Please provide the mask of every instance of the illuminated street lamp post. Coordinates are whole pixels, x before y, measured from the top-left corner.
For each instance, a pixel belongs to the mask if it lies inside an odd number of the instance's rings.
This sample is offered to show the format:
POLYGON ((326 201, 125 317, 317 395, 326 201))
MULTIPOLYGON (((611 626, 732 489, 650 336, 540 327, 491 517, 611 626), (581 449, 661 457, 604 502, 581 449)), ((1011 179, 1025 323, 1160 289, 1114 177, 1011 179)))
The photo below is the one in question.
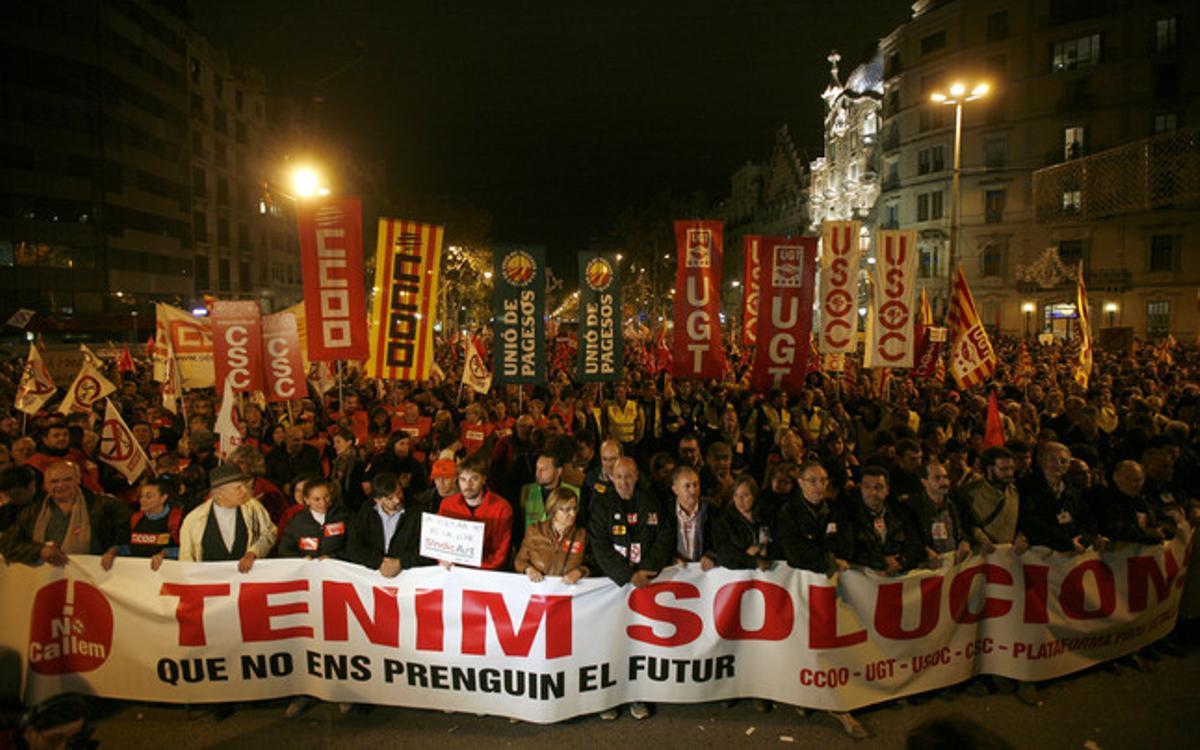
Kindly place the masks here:
POLYGON ((1030 334, 1031 321, 1032 315, 1035 309, 1035 304, 1030 301, 1022 303, 1022 310, 1024 314, 1025 322, 1025 338, 1029 338, 1030 334))
POLYGON ((952 284, 956 259, 958 218, 960 198, 960 176, 962 121, 963 104, 986 96, 990 88, 987 82, 979 82, 969 89, 963 82, 955 82, 950 86, 948 94, 936 91, 930 95, 931 101, 936 104, 951 105, 955 106, 954 150, 950 213, 950 234, 948 260, 948 274, 952 284))
POLYGON ((1114 301, 1110 301, 1104 304, 1104 310, 1108 317, 1108 327, 1112 328, 1115 324, 1115 316, 1119 309, 1119 305, 1114 301))

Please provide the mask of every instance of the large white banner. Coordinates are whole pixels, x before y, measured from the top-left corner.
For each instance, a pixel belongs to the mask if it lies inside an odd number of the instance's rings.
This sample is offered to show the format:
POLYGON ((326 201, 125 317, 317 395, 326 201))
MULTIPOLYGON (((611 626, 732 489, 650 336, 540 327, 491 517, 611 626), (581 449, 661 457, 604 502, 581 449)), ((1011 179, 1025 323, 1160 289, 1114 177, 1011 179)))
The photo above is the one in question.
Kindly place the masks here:
POLYGON ((531 584, 524 576, 436 566, 407 571, 390 580, 369 569, 335 561, 265 560, 241 576, 233 563, 166 563, 154 573, 146 560, 122 558, 106 573, 95 557, 75 556, 65 569, 11 565, 0 568, 0 597, 7 613, 0 624, 0 647, 25 655, 25 698, 36 701, 66 689, 121 699, 172 702, 244 701, 307 693, 323 699, 477 712, 547 723, 632 701, 699 702, 753 696, 814 708, 849 709, 952 684, 982 672, 1031 681, 1055 677, 1134 651, 1171 631, 1180 604, 1190 534, 1157 547, 1121 546, 1113 551, 1065 556, 1037 548, 1018 558, 1007 548, 954 565, 890 578, 855 570, 830 578, 776 564, 768 572, 669 568, 646 588, 617 587, 605 579, 586 579, 571 587, 554 578, 531 584))
POLYGON ((156 306, 156 325, 154 355, 154 380, 165 383, 170 376, 169 361, 172 352, 178 366, 183 388, 204 388, 213 387, 215 383, 213 352, 212 327, 209 318, 198 318, 186 311, 159 302, 156 306))

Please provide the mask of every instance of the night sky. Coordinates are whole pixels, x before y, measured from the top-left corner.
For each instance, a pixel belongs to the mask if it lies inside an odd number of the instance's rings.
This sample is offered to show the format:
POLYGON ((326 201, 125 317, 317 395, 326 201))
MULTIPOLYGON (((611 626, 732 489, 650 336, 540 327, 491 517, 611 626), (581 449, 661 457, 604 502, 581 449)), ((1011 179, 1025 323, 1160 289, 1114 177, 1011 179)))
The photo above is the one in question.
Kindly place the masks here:
POLYGON ((494 241, 546 243, 554 253, 578 249, 609 231, 619 210, 667 190, 684 197, 701 190, 711 203, 728 195, 731 171, 746 161, 768 158, 777 126, 787 123, 797 147, 812 157, 821 154, 823 103, 818 97, 828 81, 827 55, 832 47, 841 50, 843 75, 862 59, 876 41, 910 16, 908 0, 685 2, 646 0, 638 2, 365 2, 361 0, 194 0, 198 26, 235 61, 255 65, 266 73, 271 92, 310 101, 314 83, 364 54, 363 60, 324 86, 321 125, 326 136, 344 142, 361 160, 381 159, 386 168, 388 194, 401 202, 414 195, 442 194, 492 213, 494 241))

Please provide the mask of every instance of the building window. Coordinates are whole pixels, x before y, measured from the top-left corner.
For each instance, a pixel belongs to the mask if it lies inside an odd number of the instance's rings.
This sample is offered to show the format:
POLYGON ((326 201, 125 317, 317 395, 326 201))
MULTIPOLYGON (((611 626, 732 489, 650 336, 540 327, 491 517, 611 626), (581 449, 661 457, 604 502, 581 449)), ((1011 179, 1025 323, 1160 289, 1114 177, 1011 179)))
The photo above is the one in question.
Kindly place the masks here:
POLYGON ((196 84, 200 84, 201 68, 201 64, 199 60, 195 58, 190 58, 190 73, 191 81, 196 84))
POLYGON ((1002 168, 1006 166, 1007 160, 1007 138, 990 138, 985 140, 984 145, 985 166, 988 168, 1002 168))
POLYGON ((1083 126, 1071 126, 1064 129, 1064 160, 1069 160, 1077 158, 1084 154, 1085 140, 1085 130, 1083 126))
POLYGON ((930 193, 922 193, 917 196, 917 220, 921 222, 929 220, 929 203, 930 193))
POLYGON ((235 127, 235 139, 237 143, 245 145, 247 141, 247 132, 245 123, 236 120, 235 127))
POLYGON ((883 228, 892 229, 899 228, 899 203, 889 203, 884 205, 884 215, 883 228))
POLYGON ((890 78, 900 74, 903 70, 901 56, 899 52, 892 52, 886 57, 885 72, 885 77, 890 78))
POLYGON ((1180 271, 1180 250, 1183 238, 1179 235, 1151 235, 1148 258, 1148 271, 1180 271))
POLYGON ((1077 189, 1064 190, 1062 197, 1062 209, 1064 213, 1077 213, 1081 211, 1082 207, 1082 198, 1081 191, 1077 189))
POLYGON ((1078 266, 1081 260, 1084 260, 1083 240, 1064 240, 1059 242, 1058 247, 1058 252, 1061 263, 1068 269, 1074 271, 1078 266))
POLYGON ((204 168, 193 165, 193 196, 199 198, 206 198, 208 194, 207 191, 207 177, 204 168))
POLYGON ((209 258, 207 256, 197 255, 194 260, 194 266, 195 282, 197 290, 205 290, 210 288, 209 258))
POLYGON ((248 251, 252 250, 249 229, 247 225, 243 223, 238 223, 238 246, 243 250, 248 251))
POLYGON ((990 244, 984 248, 982 255, 982 276, 987 277, 998 277, 1003 275, 1003 249, 1000 245, 990 244))
POLYGON ((229 291, 231 286, 230 261, 224 258, 218 259, 218 287, 219 291, 229 291))
POLYGON ((215 97, 219 102, 223 97, 223 89, 224 79, 214 70, 213 77, 213 81, 215 97))
POLYGON ((1151 336, 1162 336, 1168 334, 1170 327, 1170 321, 1171 305, 1169 301, 1152 301, 1147 303, 1147 334, 1151 336))
POLYGON ((898 86, 890 91, 887 98, 887 104, 885 113, 885 117, 892 117, 899 113, 901 106, 901 98, 898 86))
POLYGON ((939 275, 938 260, 939 255, 937 245, 927 243, 919 245, 918 274, 920 278, 931 278, 939 275))
POLYGON ((240 115, 243 111, 244 105, 244 96, 243 92, 240 88, 235 90, 235 106, 236 110, 240 115))
POLYGON ((926 55, 936 51, 942 49, 946 46, 946 32, 942 30, 929 35, 921 39, 920 44, 920 51, 921 55, 926 55))
POLYGON ((919 124, 919 130, 923 132, 940 128, 944 126, 944 105, 934 104, 928 106, 922 107, 920 111, 919 124))
POLYGON ((250 291, 253 285, 253 280, 251 276, 251 267, 248 261, 243 260, 239 262, 239 282, 241 291, 246 292, 250 291))
POLYGON ((989 42, 1000 40, 1008 37, 1008 16, 1007 11, 991 12, 986 18, 986 40, 989 42))
POLYGON ((230 243, 230 229, 229 222, 227 219, 219 217, 217 221, 217 244, 223 247, 229 247, 230 243))
POLYGON ((1182 66, 1172 63, 1155 65, 1153 69, 1153 88, 1154 96, 1160 98, 1179 96, 1181 91, 1182 75, 1182 66))
POLYGON ((1178 118, 1176 113, 1161 113, 1154 116, 1153 130, 1155 134, 1160 134, 1175 131, 1178 127, 1178 118))
POLYGON ((1058 72, 1093 66, 1099 64, 1101 60, 1102 47, 1100 34, 1094 34, 1053 44, 1052 65, 1052 72, 1058 72))
POLYGON ((222 109, 217 106, 214 110, 213 125, 215 131, 222 134, 228 134, 228 118, 227 113, 222 109))
POLYGON ((218 141, 215 145, 215 152, 214 161, 216 166, 224 168, 227 167, 228 159, 227 152, 227 148, 225 144, 218 141))
POLYGON ((1160 52, 1172 49, 1177 46, 1177 19, 1174 17, 1169 17, 1156 20, 1155 25, 1155 49, 1160 52))
POLYGON ((924 175, 930 173, 930 156, 929 149, 921 149, 918 153, 918 175, 924 175))
POLYGON ((998 190, 987 190, 985 193, 985 219, 986 223, 1002 223, 1004 220, 1004 215, 1006 195, 1006 191, 1002 189, 998 190))
POLYGON ((193 233, 195 242, 208 242, 207 219, 205 212, 201 211, 195 211, 193 215, 193 233))
POLYGON ((221 205, 227 205, 229 201, 229 188, 228 179, 224 177, 218 177, 217 182, 217 202, 221 205))
POLYGON ((918 174, 922 175, 927 174, 940 172, 945 170, 944 155, 945 150, 943 146, 937 146, 926 149, 923 149, 918 152, 918 174))

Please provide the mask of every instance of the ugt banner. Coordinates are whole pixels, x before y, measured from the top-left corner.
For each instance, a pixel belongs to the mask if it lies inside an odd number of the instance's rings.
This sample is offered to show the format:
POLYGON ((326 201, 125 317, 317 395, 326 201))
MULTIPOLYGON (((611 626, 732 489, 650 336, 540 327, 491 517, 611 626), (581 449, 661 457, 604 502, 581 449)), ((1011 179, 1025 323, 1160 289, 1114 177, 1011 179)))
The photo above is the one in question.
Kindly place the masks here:
POLYGON ((299 337, 296 316, 289 309, 262 317, 262 339, 265 387, 264 392, 268 402, 276 402, 307 398, 308 393, 306 373, 302 359, 302 348, 299 337))
POLYGON ((802 392, 804 387, 812 327, 817 245, 816 238, 800 238, 793 240, 774 237, 763 239, 761 286, 758 316, 757 343, 751 375, 751 387, 757 392, 765 392, 773 388, 782 388, 793 395, 802 392))
POLYGON ((674 299, 674 342, 671 375, 677 378, 721 379, 725 368, 725 359, 721 336, 720 314, 723 252, 723 221, 682 220, 674 222, 677 253, 677 283, 674 299))
POLYGON ((372 303, 370 353, 366 371, 368 377, 389 380, 414 381, 430 378, 434 356, 434 325, 439 279, 440 259, 444 230, 442 226, 392 219, 380 219, 375 267, 375 294, 372 303))
POLYGON ((215 382, 211 325, 207 318, 199 318, 178 308, 162 303, 156 303, 156 326, 154 352, 154 381, 165 382, 171 377, 169 361, 172 352, 178 366, 182 387, 188 389, 213 387, 215 382))
POLYGON ((69 690, 128 700, 186 703, 244 701, 307 694, 329 701, 362 702, 509 716, 536 722, 557 721, 634 701, 685 703, 756 697, 819 709, 848 710, 961 682, 981 673, 1034 681, 1061 676, 1135 651, 1171 632, 1181 604, 1189 532, 1159 546, 1118 545, 1102 554, 1059 555, 1038 547, 1020 557, 1004 546, 989 554, 893 577, 856 569, 828 577, 775 563, 766 572, 670 567, 642 589, 594 577, 569 586, 553 576, 534 584, 523 575, 436 566, 410 569, 393 578, 337 560, 270 559, 257 561, 248 574, 238 574, 235 562, 193 563, 166 562, 154 573, 145 559, 119 557, 107 573, 95 556, 72 555, 66 567, 11 565, 0 567, 0 596, 9 614, 0 620, 0 650, 21 658, 27 703, 69 690))
POLYGON ((756 342, 757 319, 761 289, 760 276, 762 263, 760 256, 763 238, 756 235, 748 235, 743 238, 743 283, 742 342, 743 346, 754 346, 756 342))
POLYGON ((856 335, 858 328, 857 317, 860 221, 838 222, 822 222, 822 240, 819 302, 821 317, 818 339, 819 350, 822 354, 837 353, 853 353, 857 347, 856 335))
POLYGON ((496 248, 495 252, 498 262, 494 275, 493 339, 494 359, 493 377, 496 385, 510 384, 545 383, 547 368, 545 346, 545 250, 541 247, 511 249, 496 248))
POLYGON ((212 304, 212 328, 215 360, 216 390, 223 391, 227 379, 235 392, 263 391, 262 336, 259 305, 253 301, 228 301, 218 300, 212 304))
POLYGON ((624 374, 621 316, 622 305, 621 284, 618 261, 615 253, 580 252, 579 257, 580 281, 577 372, 577 379, 582 382, 598 382, 621 380, 624 374))
POLYGON ((916 343, 916 277, 916 231, 882 230, 878 235, 873 294, 874 295, 872 337, 866 344, 871 350, 865 357, 877 367, 913 368, 916 343))
POLYGON ((362 243, 361 203, 357 197, 306 198, 298 204, 299 237, 306 304, 308 359, 312 361, 363 360, 369 356, 369 348, 364 281, 365 274, 362 243))

